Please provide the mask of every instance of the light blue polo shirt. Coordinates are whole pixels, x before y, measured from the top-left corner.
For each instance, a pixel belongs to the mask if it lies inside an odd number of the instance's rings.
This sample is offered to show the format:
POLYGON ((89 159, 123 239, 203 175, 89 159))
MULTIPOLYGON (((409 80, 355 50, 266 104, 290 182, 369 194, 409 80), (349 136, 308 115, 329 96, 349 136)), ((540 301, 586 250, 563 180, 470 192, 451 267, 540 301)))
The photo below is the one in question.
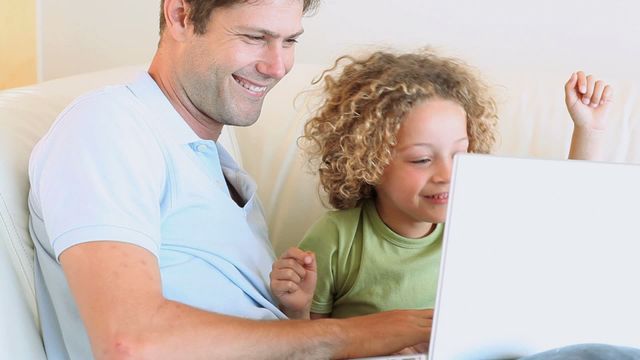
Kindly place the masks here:
MULTIPOLYGON (((166 298, 209 311, 253 319, 280 319, 286 317, 274 304, 269 289, 269 273, 274 259, 261 206, 257 198, 256 185, 219 144, 199 138, 178 114, 149 75, 145 73, 130 85, 109 87, 76 99, 57 119, 50 130, 36 146, 31 156, 29 170, 31 189, 29 199, 31 232, 36 248, 36 269, 37 297, 47 352, 51 358, 91 358, 87 336, 58 261, 59 255, 71 246, 95 240, 114 240, 141 246, 158 257, 161 272, 163 292, 166 298), (246 202, 243 208, 230 198, 225 177, 246 202)), ((100 264, 96 264, 95 271, 100 271, 100 264)))

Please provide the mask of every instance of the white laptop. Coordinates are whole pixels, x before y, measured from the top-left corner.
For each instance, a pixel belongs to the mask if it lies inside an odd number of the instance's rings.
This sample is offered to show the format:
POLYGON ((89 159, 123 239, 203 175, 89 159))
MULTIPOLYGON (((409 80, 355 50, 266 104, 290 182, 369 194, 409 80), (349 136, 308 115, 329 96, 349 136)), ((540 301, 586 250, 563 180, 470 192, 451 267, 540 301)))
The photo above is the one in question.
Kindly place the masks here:
POLYGON ((444 239, 440 279, 429 356, 429 360, 484 359, 516 358, 571 344, 584 343, 600 343, 640 347, 640 166, 579 161, 523 159, 476 155, 460 155, 455 158, 444 239))

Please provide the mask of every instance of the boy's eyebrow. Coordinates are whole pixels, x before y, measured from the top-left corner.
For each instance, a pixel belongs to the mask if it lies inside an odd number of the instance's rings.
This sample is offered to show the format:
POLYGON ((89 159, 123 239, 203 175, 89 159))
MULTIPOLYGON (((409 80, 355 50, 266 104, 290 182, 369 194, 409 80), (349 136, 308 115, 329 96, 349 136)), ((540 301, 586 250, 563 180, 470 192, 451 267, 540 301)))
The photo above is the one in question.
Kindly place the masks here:
POLYGON ((293 34, 287 36, 283 36, 280 34, 276 32, 266 29, 262 28, 246 27, 240 27, 239 29, 242 31, 255 32, 260 33, 266 36, 274 38, 279 38, 281 37, 290 39, 292 38, 296 38, 303 34, 305 29, 301 29, 297 32, 293 34))
MULTIPOLYGON (((425 147, 429 147, 429 148, 433 147, 433 144, 429 143, 417 143, 413 144, 410 144, 402 148, 399 149, 402 150, 407 149, 409 148, 421 146, 425 147)), ((465 136, 454 141, 454 143, 458 143, 469 140, 469 138, 465 136)))

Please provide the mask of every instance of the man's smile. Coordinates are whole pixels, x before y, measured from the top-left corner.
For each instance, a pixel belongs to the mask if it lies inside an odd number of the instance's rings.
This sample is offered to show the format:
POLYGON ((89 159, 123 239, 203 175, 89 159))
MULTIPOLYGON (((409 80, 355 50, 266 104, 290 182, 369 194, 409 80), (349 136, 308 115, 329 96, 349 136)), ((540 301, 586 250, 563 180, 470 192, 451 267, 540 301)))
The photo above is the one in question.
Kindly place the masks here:
POLYGON ((253 95, 258 96, 264 96, 268 90, 268 86, 262 85, 257 84, 237 75, 231 75, 237 83, 253 95))

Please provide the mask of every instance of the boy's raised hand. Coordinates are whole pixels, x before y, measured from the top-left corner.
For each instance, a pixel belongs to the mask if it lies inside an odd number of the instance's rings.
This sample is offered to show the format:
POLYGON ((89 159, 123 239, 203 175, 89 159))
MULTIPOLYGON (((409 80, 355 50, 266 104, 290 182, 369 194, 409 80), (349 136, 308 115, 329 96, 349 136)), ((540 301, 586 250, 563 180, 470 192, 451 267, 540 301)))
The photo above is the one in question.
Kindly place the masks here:
POLYGON ((315 256, 312 252, 306 252, 298 248, 292 247, 287 250, 281 257, 274 262, 270 276, 271 288, 271 292, 281 306, 281 310, 290 318, 295 319, 310 319, 310 308, 316 285, 317 279, 317 268, 315 256))
POLYGON ((584 72, 578 71, 577 73, 573 73, 565 85, 565 100, 567 108, 574 123, 576 128, 582 128, 586 130, 592 130, 601 131, 606 129, 606 120, 613 94, 612 87, 601 80, 596 79, 591 75, 586 76, 584 72))

